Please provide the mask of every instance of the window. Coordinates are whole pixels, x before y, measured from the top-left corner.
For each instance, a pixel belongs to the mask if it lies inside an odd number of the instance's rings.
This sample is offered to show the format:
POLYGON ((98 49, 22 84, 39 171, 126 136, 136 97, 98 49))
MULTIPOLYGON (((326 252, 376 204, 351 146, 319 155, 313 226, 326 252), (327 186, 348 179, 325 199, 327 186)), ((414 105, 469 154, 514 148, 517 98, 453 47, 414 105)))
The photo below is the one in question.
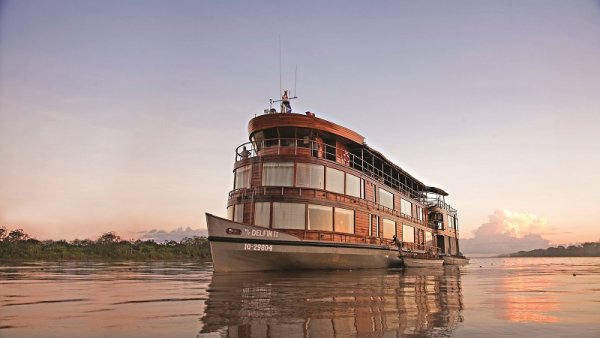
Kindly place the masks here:
POLYGON ((423 221, 423 209, 421 207, 417 206, 416 208, 417 212, 417 216, 418 220, 423 221))
POLYGON ((402 236, 403 242, 415 243, 414 228, 411 226, 403 224, 402 229, 402 236))
POLYGON ((320 165, 304 163, 297 163, 296 176, 296 187, 303 187, 320 189, 324 189, 324 166, 320 165))
POLYGON ((430 232, 425 232, 425 245, 428 246, 433 246, 433 234, 430 232))
POLYGON ((412 203, 404 199, 401 199, 401 213, 410 216, 412 216, 412 203))
POLYGON ((379 204, 391 209, 394 209, 394 198, 393 194, 381 188, 379 188, 379 204))
POLYGON ((339 170, 327 167, 326 170, 326 190, 334 192, 344 194, 344 172, 339 170))
POLYGON ((254 219, 254 225, 260 226, 263 227, 269 227, 270 219, 270 202, 256 202, 255 204, 254 219))
POLYGON ((236 204, 235 207, 234 212, 234 216, 233 221, 242 223, 243 221, 244 209, 244 205, 242 204, 236 204))
POLYGON ((305 205, 297 203, 287 203, 273 202, 272 228, 299 229, 305 230, 305 205))
POLYGON ((251 187, 250 186, 251 171, 251 167, 252 166, 248 165, 239 168, 235 170, 235 176, 234 189, 247 188, 251 187))
POLYGON ((233 221, 234 215, 234 206, 232 205, 228 207, 227 208, 227 219, 233 221))
POLYGON ((360 178, 350 174, 346 174, 346 194, 352 196, 360 198, 364 198, 362 179, 360 179, 360 178))
POLYGON ((454 229, 454 217, 452 215, 448 215, 448 228, 450 229, 454 229))
POLYGON ((294 163, 264 163, 263 165, 262 186, 293 186, 294 163))
POLYGON ((333 231, 333 208, 331 207, 316 205, 312 205, 308 204, 308 230, 314 230, 333 231))
POLYGON ((383 219, 383 237, 391 239, 396 233, 396 224, 393 220, 383 219))
POLYGON ((336 232, 354 233, 354 211, 346 209, 339 208, 335 208, 335 212, 334 219, 335 226, 334 228, 336 232))

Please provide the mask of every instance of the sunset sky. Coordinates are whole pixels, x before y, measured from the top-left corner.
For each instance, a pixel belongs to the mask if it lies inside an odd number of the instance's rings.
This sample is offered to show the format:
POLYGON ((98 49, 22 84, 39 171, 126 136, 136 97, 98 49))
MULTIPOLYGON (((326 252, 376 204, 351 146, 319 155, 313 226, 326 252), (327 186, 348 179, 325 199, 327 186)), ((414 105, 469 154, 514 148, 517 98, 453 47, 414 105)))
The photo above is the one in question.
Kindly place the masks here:
POLYGON ((296 112, 308 111, 351 128, 366 137, 367 143, 428 185, 441 187, 450 193, 448 201, 459 210, 461 238, 471 238, 474 246, 500 235, 527 246, 528 242, 558 244, 600 240, 600 1, 336 1, 332 2, 166 1, 0 1, 0 226, 19 227, 39 239, 97 238, 102 232, 114 231, 126 238, 144 237, 152 230, 174 234, 205 228, 204 212, 224 215, 228 191, 232 189, 234 148, 247 140, 247 121, 268 107, 268 99, 279 95, 279 40, 281 36, 284 87, 294 90, 294 69, 298 66, 296 112))

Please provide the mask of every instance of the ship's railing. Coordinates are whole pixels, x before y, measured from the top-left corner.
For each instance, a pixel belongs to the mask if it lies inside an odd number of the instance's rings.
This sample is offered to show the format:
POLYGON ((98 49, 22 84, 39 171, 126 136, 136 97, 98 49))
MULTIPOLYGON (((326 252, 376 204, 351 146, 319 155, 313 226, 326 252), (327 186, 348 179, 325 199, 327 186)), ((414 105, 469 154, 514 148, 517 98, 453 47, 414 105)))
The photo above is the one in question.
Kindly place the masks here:
POLYGON ((229 192, 229 199, 236 197, 240 197, 240 202, 245 201, 252 200, 256 197, 263 196, 284 196, 287 198, 301 197, 302 198, 319 198, 327 200, 361 206, 370 210, 379 210, 392 215, 417 224, 425 225, 424 220, 421 220, 416 217, 405 214, 397 210, 393 209, 387 207, 372 201, 347 195, 340 194, 324 190, 312 188, 292 187, 276 187, 260 186, 262 187, 242 188, 236 189, 229 192))
POLYGON ((433 198, 433 199, 430 198, 425 200, 425 204, 429 207, 438 207, 447 211, 451 213, 455 213, 458 211, 457 210, 451 207, 451 206, 441 199, 437 198, 433 198))
POLYGON ((298 155, 315 157, 344 165, 359 171, 368 176, 381 182, 385 185, 415 199, 425 203, 428 201, 426 192, 418 191, 408 186, 393 176, 374 165, 374 158, 381 162, 384 160, 369 152, 370 160, 365 159, 362 152, 359 154, 355 154, 344 149, 338 148, 323 142, 314 141, 306 137, 301 139, 293 138, 282 138, 266 139, 259 142, 247 142, 237 147, 235 151, 235 160, 238 161, 253 157, 271 155, 298 155))

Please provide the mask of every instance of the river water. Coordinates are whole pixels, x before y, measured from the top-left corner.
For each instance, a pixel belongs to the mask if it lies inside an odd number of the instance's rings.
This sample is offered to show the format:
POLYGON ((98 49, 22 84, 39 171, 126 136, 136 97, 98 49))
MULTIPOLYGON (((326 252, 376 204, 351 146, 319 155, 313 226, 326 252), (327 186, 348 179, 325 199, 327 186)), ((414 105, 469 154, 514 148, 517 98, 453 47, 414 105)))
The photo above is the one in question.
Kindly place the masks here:
POLYGON ((518 336, 523 337, 600 337, 600 258, 495 258, 472 260, 468 266, 432 269, 288 272, 215 274, 209 262, 61 262, 0 263, 0 337, 341 337, 448 337, 518 336))

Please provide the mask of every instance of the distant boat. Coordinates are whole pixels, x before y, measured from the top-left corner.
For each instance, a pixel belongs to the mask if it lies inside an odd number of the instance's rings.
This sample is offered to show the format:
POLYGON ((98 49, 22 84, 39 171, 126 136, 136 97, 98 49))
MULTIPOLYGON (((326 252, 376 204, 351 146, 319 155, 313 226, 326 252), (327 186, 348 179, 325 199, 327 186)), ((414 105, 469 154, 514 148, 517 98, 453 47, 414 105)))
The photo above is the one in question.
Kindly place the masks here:
MULTIPOLYGON (((206 213, 208 232, 215 271, 285 270, 285 269, 359 269, 401 267, 403 257, 407 268, 417 264, 419 260, 459 255, 457 211, 444 201, 448 194, 443 189, 427 186, 365 143, 364 137, 347 128, 315 116, 315 113, 292 114, 287 93, 278 101, 271 100, 271 107, 248 123, 249 141, 235 149, 234 188, 229 193, 226 219, 206 213), (280 113, 272 105, 281 101, 280 113), (411 252, 411 260, 399 252, 411 252)), ((406 148, 416 146, 411 141, 399 137, 397 145, 406 148)), ((437 266, 441 259, 425 262, 437 266)))

